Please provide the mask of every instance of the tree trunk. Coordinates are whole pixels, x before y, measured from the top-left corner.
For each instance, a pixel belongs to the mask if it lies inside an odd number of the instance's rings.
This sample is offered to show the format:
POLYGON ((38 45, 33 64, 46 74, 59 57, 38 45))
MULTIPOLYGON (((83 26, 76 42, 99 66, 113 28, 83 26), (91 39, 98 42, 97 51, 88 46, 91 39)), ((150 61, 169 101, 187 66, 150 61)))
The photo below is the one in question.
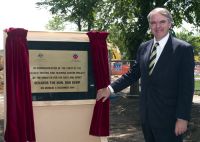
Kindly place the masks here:
POLYGON ((81 21, 79 18, 77 23, 78 29, 78 31, 81 31, 82 30, 81 21))
POLYGON ((88 22, 88 30, 89 32, 92 28, 92 22, 88 22))
MULTIPOLYGON (((139 25, 134 27, 134 32, 129 34, 127 37, 128 41, 127 45, 128 49, 131 59, 136 59, 136 57, 137 51, 140 45, 144 40, 145 42, 145 36, 147 32, 148 28, 148 22, 147 18, 146 18, 149 12, 152 8, 150 4, 151 3, 146 2, 142 1, 139 1, 139 6, 141 6, 142 12, 141 10, 141 14, 138 19, 138 24, 135 25, 139 25)), ((130 86, 130 94, 133 95, 138 95, 140 94, 139 85, 139 81, 133 84, 135 85, 130 86)))
MULTIPOLYGON (((139 81, 136 82, 132 85, 130 87, 130 95, 139 95, 140 94, 139 85, 139 81)), ((135 61, 131 61, 133 62, 130 62, 130 67, 132 67, 135 61)))

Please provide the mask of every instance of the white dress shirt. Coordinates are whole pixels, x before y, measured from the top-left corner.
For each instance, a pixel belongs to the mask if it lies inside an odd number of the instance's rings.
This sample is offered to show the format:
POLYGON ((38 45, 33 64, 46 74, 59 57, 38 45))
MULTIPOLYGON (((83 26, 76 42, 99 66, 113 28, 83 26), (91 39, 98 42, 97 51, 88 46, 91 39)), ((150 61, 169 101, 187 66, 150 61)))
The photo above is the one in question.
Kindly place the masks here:
POLYGON ((154 44, 157 42, 159 43, 159 46, 157 46, 157 50, 156 51, 157 53, 154 66, 155 66, 164 48, 167 42, 169 37, 169 33, 159 41, 157 41, 156 40, 154 36, 154 44))

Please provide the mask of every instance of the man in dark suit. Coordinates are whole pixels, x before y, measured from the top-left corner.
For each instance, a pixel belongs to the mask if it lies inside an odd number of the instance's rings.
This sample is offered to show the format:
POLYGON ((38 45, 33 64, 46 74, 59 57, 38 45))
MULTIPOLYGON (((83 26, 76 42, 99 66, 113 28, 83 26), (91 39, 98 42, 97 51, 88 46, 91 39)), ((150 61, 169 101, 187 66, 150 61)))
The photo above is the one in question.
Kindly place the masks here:
POLYGON ((136 62, 127 73, 123 75, 109 86, 105 88, 98 90, 97 95, 97 100, 105 101, 110 96, 111 92, 118 92, 123 89, 136 82, 140 77, 141 81, 140 110, 140 113, 144 137, 146 142, 182 142, 182 135, 187 129, 188 122, 190 118, 191 107, 194 88, 194 62, 193 47, 189 44, 170 35, 169 30, 171 28, 173 21, 172 17, 168 10, 164 8, 156 8, 151 11, 147 17, 151 31, 155 38, 141 44, 138 50, 136 62))

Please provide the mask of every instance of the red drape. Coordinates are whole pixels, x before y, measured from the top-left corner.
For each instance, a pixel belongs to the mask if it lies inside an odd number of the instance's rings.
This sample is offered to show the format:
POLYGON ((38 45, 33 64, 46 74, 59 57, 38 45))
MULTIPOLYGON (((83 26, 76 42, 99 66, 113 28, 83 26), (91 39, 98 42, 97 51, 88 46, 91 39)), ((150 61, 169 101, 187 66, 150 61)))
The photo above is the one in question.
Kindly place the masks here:
POLYGON ((25 142, 29 141, 31 142, 35 142, 34 120, 33 119, 32 99, 31 90, 30 80, 29 65, 29 57, 27 45, 27 41, 26 37, 28 31, 24 29, 15 28, 11 28, 7 30, 6 47, 5 52, 6 50, 6 83, 7 105, 7 116, 5 136, 5 141, 8 142, 25 142))
MULTIPOLYGON (((92 59, 93 67, 94 77, 96 88, 97 90, 103 88, 107 87, 110 83, 109 71, 108 60, 108 53, 106 39, 108 35, 108 33, 106 32, 88 32, 87 34, 90 40, 91 49, 92 53, 92 59)), ((90 128, 90 134, 96 136, 109 136, 109 110, 110 100, 108 99, 104 102, 100 101, 96 101, 95 107, 94 108, 93 115, 90 128)))

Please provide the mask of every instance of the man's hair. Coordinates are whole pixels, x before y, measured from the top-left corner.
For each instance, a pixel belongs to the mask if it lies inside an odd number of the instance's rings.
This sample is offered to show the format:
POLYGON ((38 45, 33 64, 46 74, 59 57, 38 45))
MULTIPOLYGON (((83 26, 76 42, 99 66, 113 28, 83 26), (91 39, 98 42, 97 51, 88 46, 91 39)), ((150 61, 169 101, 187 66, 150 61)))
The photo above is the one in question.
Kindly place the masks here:
POLYGON ((158 7, 158 8, 153 9, 148 15, 147 18, 149 23, 150 23, 150 19, 151 17, 154 13, 158 13, 166 17, 173 26, 173 19, 171 14, 167 9, 158 7))

